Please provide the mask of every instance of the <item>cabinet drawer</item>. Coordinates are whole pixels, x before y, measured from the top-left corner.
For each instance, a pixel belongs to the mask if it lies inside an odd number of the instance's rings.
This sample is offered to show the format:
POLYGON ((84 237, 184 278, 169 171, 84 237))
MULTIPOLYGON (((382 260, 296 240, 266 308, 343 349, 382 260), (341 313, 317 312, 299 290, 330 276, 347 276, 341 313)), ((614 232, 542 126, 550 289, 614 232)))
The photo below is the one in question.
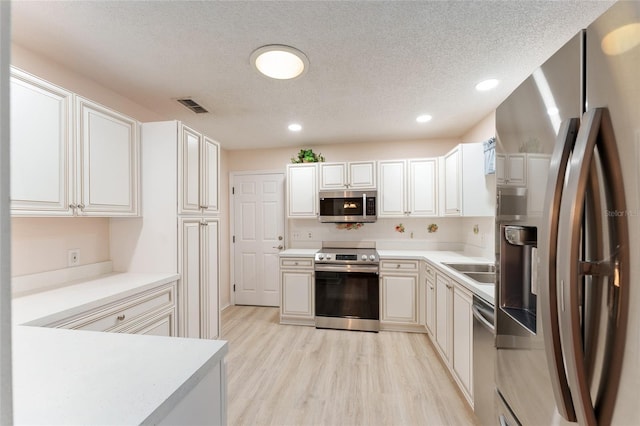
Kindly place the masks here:
POLYGON ((83 330, 100 331, 110 331, 115 328, 120 328, 133 321, 145 315, 155 311, 175 305, 175 282, 171 286, 167 286, 141 295, 136 295, 90 312, 67 322, 56 325, 59 328, 67 328, 83 330))
POLYGON ((429 263, 425 263, 425 273, 427 277, 431 279, 435 279, 435 275, 436 271, 435 267, 429 263))
POLYGON ((417 272, 419 268, 418 267, 418 261, 399 261, 395 260, 393 261, 390 260, 386 261, 380 261, 380 270, 398 271, 413 272, 417 272))
POLYGON ((280 258, 280 267, 283 268, 295 269, 298 268, 313 268, 314 261, 310 258, 280 258))

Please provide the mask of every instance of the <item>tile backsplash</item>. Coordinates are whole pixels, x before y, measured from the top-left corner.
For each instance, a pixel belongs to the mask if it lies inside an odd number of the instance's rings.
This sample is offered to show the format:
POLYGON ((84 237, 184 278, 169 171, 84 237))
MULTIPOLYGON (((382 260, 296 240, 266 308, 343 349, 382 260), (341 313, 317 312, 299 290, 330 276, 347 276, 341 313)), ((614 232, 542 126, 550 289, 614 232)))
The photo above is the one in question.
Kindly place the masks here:
POLYGON ((447 250, 464 251, 475 256, 494 257, 494 218, 464 218, 434 217, 432 218, 380 218, 374 223, 366 223, 359 227, 334 224, 322 223, 312 219, 304 219, 288 220, 288 246, 294 248, 309 248, 320 247, 323 241, 376 241, 378 248, 396 249, 435 250, 447 250))

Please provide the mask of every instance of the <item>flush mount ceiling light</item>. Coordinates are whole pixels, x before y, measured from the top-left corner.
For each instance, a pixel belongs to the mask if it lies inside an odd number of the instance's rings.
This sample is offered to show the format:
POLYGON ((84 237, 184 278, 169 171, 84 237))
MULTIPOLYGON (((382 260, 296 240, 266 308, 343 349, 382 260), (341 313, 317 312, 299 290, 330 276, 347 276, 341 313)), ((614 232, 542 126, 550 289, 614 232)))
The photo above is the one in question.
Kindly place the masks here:
POLYGON ((497 87, 497 86, 499 82, 497 79, 488 79, 479 83, 475 86, 476 90, 481 91, 487 91, 497 87))
POLYGON ((428 122, 432 120, 432 116, 428 114, 422 114, 424 115, 419 115, 416 119, 417 122, 420 123, 424 123, 428 122))
POLYGON ((288 129, 293 132, 298 132, 302 130, 302 126, 301 125, 296 123, 293 123, 288 126, 288 129))
POLYGON ((309 65, 308 59, 304 53, 292 47, 283 45, 267 45, 257 49, 251 54, 250 59, 251 62, 259 72, 271 78, 284 80, 285 79, 292 79, 300 76, 306 71, 309 65))

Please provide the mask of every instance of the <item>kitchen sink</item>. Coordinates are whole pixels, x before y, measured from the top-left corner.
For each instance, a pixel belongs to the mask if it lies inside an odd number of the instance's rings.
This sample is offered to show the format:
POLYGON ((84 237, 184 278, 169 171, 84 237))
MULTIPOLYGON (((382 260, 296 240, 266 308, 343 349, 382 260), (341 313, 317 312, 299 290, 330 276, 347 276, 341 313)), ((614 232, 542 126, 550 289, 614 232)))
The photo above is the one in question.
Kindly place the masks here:
POLYGON ((443 264, 459 272, 466 273, 493 273, 495 276, 495 265, 491 264, 477 264, 455 263, 445 263, 443 264))
POLYGON ((487 284, 495 284, 495 272, 463 272, 463 274, 475 281, 480 283, 487 284))

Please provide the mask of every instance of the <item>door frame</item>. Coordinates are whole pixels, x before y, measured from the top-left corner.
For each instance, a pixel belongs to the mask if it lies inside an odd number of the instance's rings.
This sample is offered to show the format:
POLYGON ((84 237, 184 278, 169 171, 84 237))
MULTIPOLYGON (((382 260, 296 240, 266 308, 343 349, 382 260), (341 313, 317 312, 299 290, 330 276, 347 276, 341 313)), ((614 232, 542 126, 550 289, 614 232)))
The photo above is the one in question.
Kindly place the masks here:
POLYGON ((286 199, 286 172, 282 170, 258 170, 254 171, 242 171, 230 172, 229 177, 229 186, 228 190, 229 198, 229 227, 230 231, 228 240, 230 257, 229 268, 229 283, 230 305, 235 307, 235 293, 232 288, 235 282, 235 266, 234 245, 233 238, 235 234, 235 216, 233 186, 234 188, 237 176, 278 174, 284 177, 283 199, 284 203, 283 215, 284 227, 284 244, 285 250, 288 246, 288 223, 286 211, 287 200, 286 199))

